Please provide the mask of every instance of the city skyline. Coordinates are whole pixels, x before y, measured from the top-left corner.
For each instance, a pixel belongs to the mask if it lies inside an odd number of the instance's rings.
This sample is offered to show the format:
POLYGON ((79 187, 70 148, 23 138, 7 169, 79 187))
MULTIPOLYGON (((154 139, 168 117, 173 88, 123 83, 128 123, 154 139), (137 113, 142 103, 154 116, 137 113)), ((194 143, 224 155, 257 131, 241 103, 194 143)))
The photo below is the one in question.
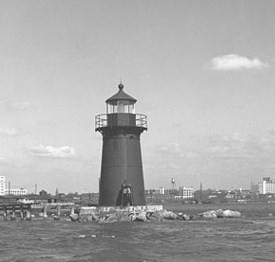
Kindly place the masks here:
POLYGON ((105 112, 105 100, 118 91, 117 86, 121 79, 125 87, 125 92, 137 99, 136 112, 148 115, 148 132, 144 133, 141 140, 145 188, 168 187, 173 176, 178 184, 198 188, 201 182, 205 188, 248 188, 250 181, 259 182, 262 177, 274 177, 275 129, 274 114, 275 83, 274 64, 275 50, 274 1, 256 1, 252 0, 234 1, 89 1, 0 1, 0 73, 0 113, 1 117, 0 132, 0 174, 10 178, 16 188, 23 187, 31 192, 36 182, 50 192, 55 192, 57 186, 60 192, 97 192, 100 173, 102 143, 100 134, 95 133, 94 116, 105 112))
MULTIPOLYGON (((239 191, 247 191, 255 193, 257 192, 260 194, 274 194, 275 188, 275 183, 271 177, 262 177, 261 181, 255 182, 251 181, 250 188, 248 186, 244 188, 214 188, 212 187, 204 188, 201 182, 199 188, 189 187, 186 185, 177 185, 175 180, 172 177, 170 186, 166 187, 160 186, 162 185, 152 188, 146 188, 145 191, 147 191, 146 196, 148 193, 148 191, 159 192, 162 194, 169 192, 178 192, 183 189, 191 192, 204 191, 217 191, 215 192, 226 191, 230 192, 239 191)), ((55 192, 50 192, 43 187, 43 185, 38 188, 37 182, 34 186, 34 191, 32 190, 28 191, 27 189, 23 188, 12 188, 12 183, 8 179, 7 182, 5 176, 0 176, 0 196, 7 195, 23 196, 28 195, 33 195, 33 194, 37 195, 41 192, 47 193, 51 195, 76 194, 97 194, 100 192, 90 192, 92 191, 84 192, 72 192, 72 191, 64 193, 65 192, 59 192, 58 187, 55 190, 55 192)))

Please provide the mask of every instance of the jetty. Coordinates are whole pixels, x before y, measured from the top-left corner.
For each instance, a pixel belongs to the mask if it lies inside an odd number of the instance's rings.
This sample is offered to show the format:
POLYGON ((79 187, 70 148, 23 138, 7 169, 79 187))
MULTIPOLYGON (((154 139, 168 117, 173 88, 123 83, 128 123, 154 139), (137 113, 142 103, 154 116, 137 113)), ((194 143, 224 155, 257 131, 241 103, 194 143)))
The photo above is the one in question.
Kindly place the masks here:
POLYGON ((0 220, 15 220, 20 219, 24 220, 29 220, 33 218, 39 217, 46 218, 50 215, 52 215, 56 217, 60 217, 63 213, 68 213, 68 215, 73 215, 75 211, 76 206, 75 203, 71 202, 65 202, 61 203, 43 203, 39 204, 23 203, 10 203, 0 204, 0 220))
POLYGON ((22 219, 27 218, 27 219, 31 218, 31 204, 21 204, 15 203, 17 204, 0 204, 0 216, 2 216, 4 220, 7 220, 9 217, 11 221, 19 217, 22 219))

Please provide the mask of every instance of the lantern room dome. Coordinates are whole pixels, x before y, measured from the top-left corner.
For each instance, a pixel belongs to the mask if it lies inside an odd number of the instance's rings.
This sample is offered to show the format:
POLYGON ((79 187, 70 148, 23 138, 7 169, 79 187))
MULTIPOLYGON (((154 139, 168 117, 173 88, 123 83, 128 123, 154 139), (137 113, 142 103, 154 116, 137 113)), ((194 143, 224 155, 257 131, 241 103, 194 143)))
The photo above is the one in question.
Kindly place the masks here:
POLYGON ((116 105, 118 101, 122 101, 126 102, 127 100, 128 104, 134 104, 138 101, 136 99, 127 94, 123 91, 124 86, 121 82, 118 86, 119 90, 116 94, 107 99, 105 102, 111 105, 116 105))

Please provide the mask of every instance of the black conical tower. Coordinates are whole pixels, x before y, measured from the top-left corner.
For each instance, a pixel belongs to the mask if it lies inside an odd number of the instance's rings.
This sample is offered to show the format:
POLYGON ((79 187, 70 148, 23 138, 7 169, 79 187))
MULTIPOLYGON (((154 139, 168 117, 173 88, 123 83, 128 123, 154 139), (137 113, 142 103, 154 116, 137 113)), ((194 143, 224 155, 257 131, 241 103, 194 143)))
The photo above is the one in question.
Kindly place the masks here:
POLYGON ((124 85, 120 83, 118 92, 110 98, 106 100, 107 113, 96 116, 96 130, 102 134, 103 138, 102 160, 101 167, 99 205, 104 206, 145 205, 145 198, 144 183, 142 161, 140 141, 140 136, 143 131, 147 130, 147 119, 145 115, 135 113, 135 104, 137 100, 124 92, 124 85))

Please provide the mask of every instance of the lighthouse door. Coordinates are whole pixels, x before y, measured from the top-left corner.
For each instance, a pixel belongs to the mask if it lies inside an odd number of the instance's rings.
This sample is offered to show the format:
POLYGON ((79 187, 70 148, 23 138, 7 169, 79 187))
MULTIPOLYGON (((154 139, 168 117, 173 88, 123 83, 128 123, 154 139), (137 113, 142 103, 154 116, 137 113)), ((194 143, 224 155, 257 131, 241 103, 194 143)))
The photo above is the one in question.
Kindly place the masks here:
POLYGON ((120 206, 132 206, 134 204, 133 197, 133 192, 132 188, 130 184, 123 184, 119 193, 119 195, 117 199, 117 205, 120 206))

